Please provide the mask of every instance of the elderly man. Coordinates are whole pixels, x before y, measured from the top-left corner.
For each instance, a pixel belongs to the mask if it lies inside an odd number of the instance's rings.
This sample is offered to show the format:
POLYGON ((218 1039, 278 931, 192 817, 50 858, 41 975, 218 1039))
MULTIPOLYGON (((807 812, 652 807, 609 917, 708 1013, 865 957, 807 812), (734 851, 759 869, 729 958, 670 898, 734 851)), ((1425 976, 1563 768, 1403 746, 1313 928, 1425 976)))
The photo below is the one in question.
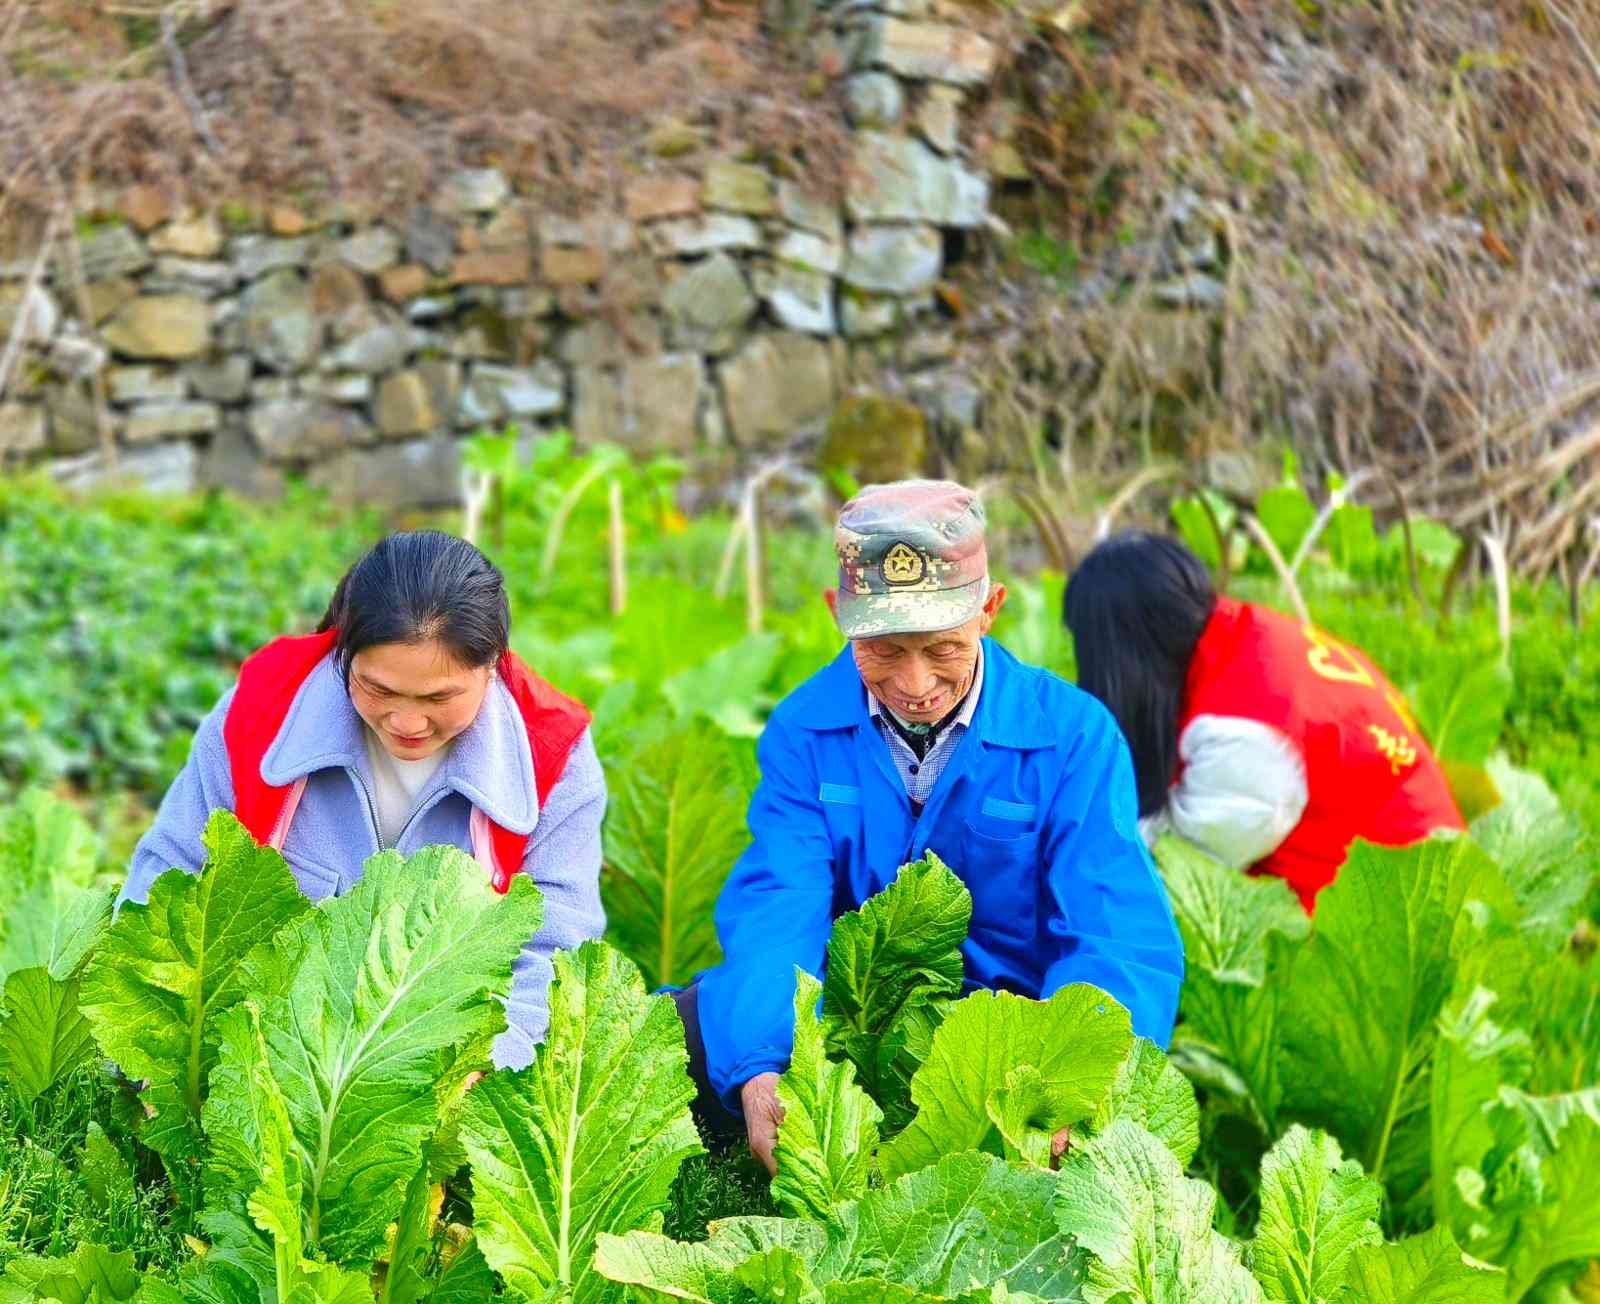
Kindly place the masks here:
POLYGON ((1111 715, 1098 701, 1044 670, 1025 666, 987 637, 1006 593, 988 577, 982 507, 972 492, 950 482, 911 481, 866 488, 842 509, 835 532, 840 582, 826 599, 849 646, 775 709, 758 746, 762 779, 747 812, 753 841, 722 891, 715 917, 725 959, 677 999, 689 1036, 692 1069, 722 1104, 743 1115, 752 1151, 770 1168, 780 1110, 774 1088, 792 1050, 793 967, 820 974, 833 918, 883 889, 901 866, 932 849, 962 877, 974 898, 971 931, 963 948, 967 983, 1042 998, 1073 981, 1096 984, 1130 1008, 1135 1030, 1165 1046, 1173 1026, 1183 968, 1181 944, 1165 895, 1138 833, 1136 788, 1128 749, 1111 715))

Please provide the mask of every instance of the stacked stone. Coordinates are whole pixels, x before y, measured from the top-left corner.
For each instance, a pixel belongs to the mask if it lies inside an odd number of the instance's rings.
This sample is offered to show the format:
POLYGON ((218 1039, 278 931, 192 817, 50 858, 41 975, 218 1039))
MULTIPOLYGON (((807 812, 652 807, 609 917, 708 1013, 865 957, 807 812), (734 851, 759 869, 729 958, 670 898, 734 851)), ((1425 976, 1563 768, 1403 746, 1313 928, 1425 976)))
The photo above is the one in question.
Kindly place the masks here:
POLYGON ((945 265, 946 235, 986 221, 990 182, 969 160, 959 137, 963 96, 991 75, 996 54, 989 42, 917 0, 822 5, 821 23, 854 131, 854 162, 840 203, 737 156, 706 158, 695 127, 661 122, 644 142, 647 160, 624 194, 624 211, 573 219, 540 212, 492 168, 456 172, 424 206, 382 215, 343 209, 311 215, 289 204, 250 214, 223 205, 218 214, 172 213, 159 193, 142 188, 123 198, 120 219, 79 237, 76 257, 30 280, 30 259, 0 265, 0 345, 17 325, 26 350, 0 407, 0 463, 45 461, 69 484, 92 485, 107 474, 95 393, 102 393, 122 472, 163 490, 212 485, 271 495, 293 471, 354 499, 400 503, 454 501, 459 491, 460 437, 478 428, 571 426, 579 439, 685 452, 719 445, 758 455, 819 432, 861 358, 889 336, 910 367, 935 367, 950 354, 948 336, 916 325, 930 314, 945 265))

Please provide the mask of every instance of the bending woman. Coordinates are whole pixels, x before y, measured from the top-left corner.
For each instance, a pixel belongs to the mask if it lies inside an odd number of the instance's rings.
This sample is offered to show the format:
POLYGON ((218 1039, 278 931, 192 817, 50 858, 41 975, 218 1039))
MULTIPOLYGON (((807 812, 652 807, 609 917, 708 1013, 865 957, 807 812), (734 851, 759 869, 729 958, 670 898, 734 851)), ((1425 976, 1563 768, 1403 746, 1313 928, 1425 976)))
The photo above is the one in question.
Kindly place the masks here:
POLYGON ((1232 866, 1282 877, 1310 912, 1319 891, 1334 879, 1354 838, 1396 847, 1422 839, 1435 829, 1465 827, 1441 769, 1399 693, 1364 653, 1286 615, 1215 594, 1205 566, 1179 541, 1131 530, 1107 539, 1085 556, 1066 589, 1063 617, 1075 641, 1080 686, 1101 699, 1120 722, 1133 754, 1143 827, 1148 842, 1169 828, 1232 866))
POLYGON ((535 676, 508 650, 509 610, 500 572, 474 546, 441 532, 392 534, 377 544, 341 580, 317 634, 278 639, 254 654, 199 728, 186 764, 163 799, 156 821, 136 847, 120 900, 145 901, 154 878, 174 867, 197 873, 206 856, 200 836, 212 810, 232 810, 259 841, 282 852, 304 894, 313 901, 351 889, 369 856, 390 848, 408 856, 428 845, 452 845, 476 857, 501 892, 518 871, 532 876, 544 896, 544 923, 516 961, 506 1031, 493 1046, 497 1066, 524 1067, 545 1030, 552 952, 601 935, 605 926, 598 888, 606 789, 585 709, 535 676))

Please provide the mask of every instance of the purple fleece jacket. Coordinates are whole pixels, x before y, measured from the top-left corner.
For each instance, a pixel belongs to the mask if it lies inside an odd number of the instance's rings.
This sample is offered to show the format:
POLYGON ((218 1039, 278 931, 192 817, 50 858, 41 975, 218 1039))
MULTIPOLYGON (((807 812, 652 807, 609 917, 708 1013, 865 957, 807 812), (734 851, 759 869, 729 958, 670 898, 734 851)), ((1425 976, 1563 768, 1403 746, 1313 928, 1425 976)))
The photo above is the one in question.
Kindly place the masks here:
MULTIPOLYGON (((475 805, 506 830, 530 835, 523 866, 544 896, 544 923, 517 958, 507 1011, 508 1028, 494 1043, 497 1067, 527 1066, 548 1024, 547 990, 552 974, 551 953, 600 937, 606 924, 599 894, 601 827, 606 805, 606 781, 589 731, 583 734, 542 810, 538 808, 531 753, 521 719, 510 693, 496 677, 474 722, 455 739, 447 757, 423 793, 395 848, 404 855, 441 843, 471 854, 470 817, 475 805)), ((264 781, 279 786, 310 776, 282 851, 302 891, 313 901, 346 891, 360 878, 364 862, 381 849, 371 798, 373 782, 360 720, 330 654, 308 677, 260 767, 264 781)), ((231 688, 201 723, 186 764, 164 797, 156 820, 137 845, 119 901, 144 902, 154 878, 174 867, 197 873, 205 857, 200 837, 212 810, 233 808, 233 789, 222 731, 231 688)))

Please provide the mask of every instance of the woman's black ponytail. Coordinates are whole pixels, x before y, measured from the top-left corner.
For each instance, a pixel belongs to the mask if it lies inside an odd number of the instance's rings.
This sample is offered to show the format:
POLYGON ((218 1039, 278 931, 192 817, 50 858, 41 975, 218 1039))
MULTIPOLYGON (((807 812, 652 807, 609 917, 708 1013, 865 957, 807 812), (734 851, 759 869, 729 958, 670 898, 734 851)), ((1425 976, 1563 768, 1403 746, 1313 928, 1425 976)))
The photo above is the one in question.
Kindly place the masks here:
POLYGON ((1162 809, 1178 764, 1178 732, 1187 672, 1197 644, 1213 612, 1217 598, 1205 567, 1189 549, 1175 539, 1140 531, 1124 531, 1097 545, 1080 563, 1065 591, 1063 617, 1075 641, 1079 685, 1102 701, 1116 718, 1130 746, 1136 774, 1141 817, 1162 809))

